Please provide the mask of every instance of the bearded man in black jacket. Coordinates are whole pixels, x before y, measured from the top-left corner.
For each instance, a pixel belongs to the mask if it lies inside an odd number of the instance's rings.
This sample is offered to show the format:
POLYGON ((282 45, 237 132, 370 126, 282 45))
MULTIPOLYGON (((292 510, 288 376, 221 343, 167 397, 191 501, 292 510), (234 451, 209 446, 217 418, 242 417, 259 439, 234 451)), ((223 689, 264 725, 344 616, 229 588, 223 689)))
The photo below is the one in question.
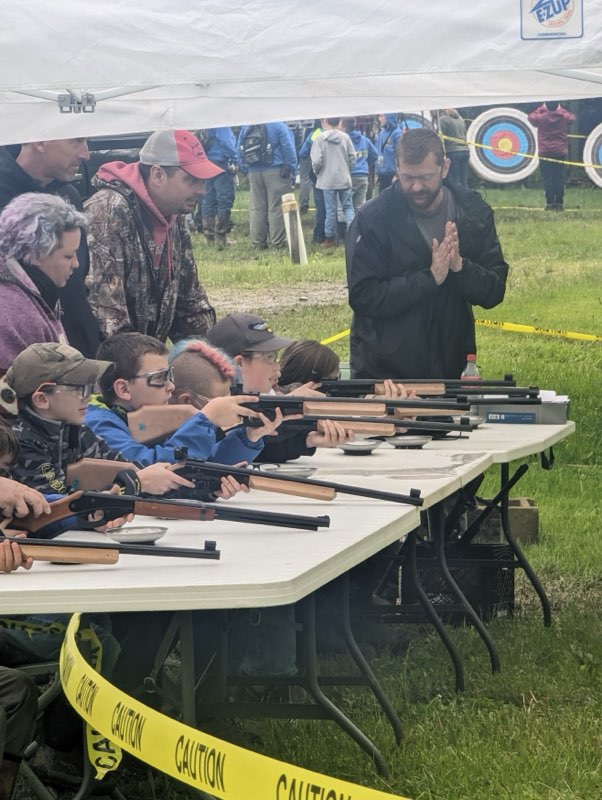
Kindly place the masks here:
MULTIPOLYGON (((82 212, 82 203, 78 192, 72 183, 82 161, 90 158, 86 138, 69 139, 37 142, 24 144, 15 148, 0 147, 0 210, 16 197, 27 192, 42 192, 61 196, 82 212)), ((70 344, 89 358, 93 358, 100 343, 100 332, 98 324, 90 308, 84 280, 88 270, 89 260, 86 236, 82 235, 78 254, 79 268, 75 270, 64 288, 59 291, 62 311, 62 324, 70 344)))
POLYGON ((352 376, 359 378, 459 378, 469 353, 477 353, 473 305, 491 308, 503 301, 508 270, 497 235, 492 210, 476 192, 447 187, 443 182, 450 168, 441 141, 431 129, 411 129, 401 137, 397 146, 397 181, 360 209, 347 235, 346 252, 349 303, 353 311, 350 346, 352 376))

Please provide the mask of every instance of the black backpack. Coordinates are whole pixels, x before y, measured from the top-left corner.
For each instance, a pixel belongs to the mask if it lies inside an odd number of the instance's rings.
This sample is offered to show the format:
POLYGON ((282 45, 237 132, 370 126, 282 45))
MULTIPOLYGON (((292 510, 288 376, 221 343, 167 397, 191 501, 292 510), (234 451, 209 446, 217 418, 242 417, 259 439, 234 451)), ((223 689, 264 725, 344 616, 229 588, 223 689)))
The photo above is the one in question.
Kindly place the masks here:
POLYGON ((239 146, 241 162, 248 165, 263 164, 271 164, 273 160, 273 152, 271 143, 268 140, 267 129, 264 124, 248 126, 245 134, 239 146))
POLYGON ((197 131, 197 137, 201 143, 206 153, 211 147, 214 143, 216 138, 214 134, 208 129, 201 129, 197 131))

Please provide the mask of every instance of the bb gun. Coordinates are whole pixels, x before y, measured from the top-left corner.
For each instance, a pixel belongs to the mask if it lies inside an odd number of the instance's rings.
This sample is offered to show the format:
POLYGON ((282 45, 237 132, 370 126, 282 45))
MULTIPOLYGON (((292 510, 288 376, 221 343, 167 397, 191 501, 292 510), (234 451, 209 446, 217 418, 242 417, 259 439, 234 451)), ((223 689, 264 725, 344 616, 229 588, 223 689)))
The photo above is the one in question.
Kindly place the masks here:
POLYGON ((252 468, 244 468, 187 458, 185 447, 175 453, 183 465, 175 471, 194 483, 195 489, 180 487, 177 491, 179 496, 193 496, 196 491, 215 491, 215 487, 219 488, 221 477, 231 475, 242 484, 256 490, 305 497, 313 500, 330 501, 336 498, 338 493, 418 506, 422 506, 424 501, 420 496, 420 489, 411 489, 409 496, 397 493, 362 488, 334 482, 280 475, 274 476, 259 472, 252 468))
MULTIPOLYGON (((532 404, 540 403, 538 386, 517 387, 512 375, 506 375, 503 380, 476 379, 392 379, 394 383, 403 385, 408 391, 413 391, 421 397, 442 397, 450 399, 456 398, 462 402, 478 397, 479 404, 487 402, 488 398, 483 399, 483 395, 495 395, 488 402, 497 404, 507 398, 506 402, 532 404)), ((343 397, 358 398, 368 394, 378 396, 384 393, 384 384, 382 379, 351 379, 347 380, 325 379, 320 381, 320 390, 330 397, 339 399, 343 397)))
MULTIPOLYGON (((103 525, 107 522, 130 513, 134 513, 139 515, 196 521, 209 521, 215 519, 244 523, 251 523, 308 530, 316 530, 322 527, 329 527, 330 521, 329 516, 310 516, 235 508, 206 503, 193 499, 159 499, 152 497, 139 497, 101 492, 80 490, 51 504, 51 514, 34 518, 32 514, 12 522, 13 527, 35 533, 50 524, 74 516, 74 522, 70 527, 90 527, 88 516, 96 512, 101 512, 102 518, 93 522, 95 528, 103 525)), ((87 459, 92 462, 91 466, 100 464, 101 460, 87 459)), ((120 464, 124 462, 108 462, 114 464, 120 464)))
MULTIPOLYGON (((18 544, 24 555, 38 561, 49 561, 70 564, 90 564, 111 565, 117 563, 122 554, 132 555, 210 559, 220 560, 220 554, 215 541, 205 540, 203 549, 191 548, 167 547, 154 545, 129 545, 113 543, 99 544, 89 542, 69 541, 13 537, 0 535, 0 541, 6 540, 18 544)), ((10 526, 15 528, 15 519, 10 526)))
MULTIPOLYGON (((318 416, 334 419, 342 417, 387 417, 392 410, 398 409, 409 416, 423 416, 427 417, 440 416, 456 416, 470 409, 470 404, 465 398, 449 398, 425 401, 420 398, 392 399, 385 398, 338 397, 334 399, 327 397, 306 397, 294 395, 270 395, 256 394, 257 401, 241 403, 243 406, 257 411, 261 411, 271 417, 275 408, 279 407, 284 415, 301 414, 305 417, 318 416)), ((255 420, 249 420, 247 424, 253 425, 258 424, 255 420)))
MULTIPOLYGON (((476 426, 469 417, 462 417, 457 421, 438 422, 427 419, 400 419, 390 416, 370 416, 346 414, 340 413, 336 416, 320 413, 304 414, 302 419, 286 421, 286 425, 309 431, 318 429, 318 422, 328 419, 342 423, 346 429, 351 430, 360 435, 389 437, 397 434, 400 428, 428 432, 442 433, 453 432, 467 433, 474 430, 476 426)), ((285 396, 259 395, 255 401, 241 404, 255 411, 261 412, 270 419, 274 419, 277 407, 291 413, 295 403, 305 404, 307 399, 285 396)), ((410 413, 416 406, 416 401, 398 400, 390 401, 382 399, 381 407, 390 402, 396 404, 403 403, 403 406, 395 406, 404 408, 410 413)), ((262 424, 259 419, 253 418, 245 422, 251 428, 262 424)), ((314 405, 316 410, 322 412, 319 399, 314 405)), ((446 409, 446 416, 450 416, 450 410, 446 409)))

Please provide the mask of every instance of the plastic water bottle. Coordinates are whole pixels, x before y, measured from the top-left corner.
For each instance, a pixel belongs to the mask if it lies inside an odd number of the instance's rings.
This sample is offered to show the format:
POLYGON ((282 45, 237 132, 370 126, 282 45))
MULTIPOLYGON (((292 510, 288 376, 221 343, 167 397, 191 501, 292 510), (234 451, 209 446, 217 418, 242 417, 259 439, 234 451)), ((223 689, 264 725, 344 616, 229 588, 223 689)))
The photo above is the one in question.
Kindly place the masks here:
MULTIPOLYGON (((481 379, 481 374, 478 366, 476 362, 476 354, 468 354, 466 365, 460 376, 460 381, 477 381, 481 379)), ((471 403, 470 415, 473 416, 478 415, 478 402, 482 397, 482 395, 470 395, 469 400, 471 403)))
POLYGON ((481 375, 480 370, 476 362, 476 354, 468 354, 466 365, 460 376, 460 380, 472 381, 481 379, 481 375))

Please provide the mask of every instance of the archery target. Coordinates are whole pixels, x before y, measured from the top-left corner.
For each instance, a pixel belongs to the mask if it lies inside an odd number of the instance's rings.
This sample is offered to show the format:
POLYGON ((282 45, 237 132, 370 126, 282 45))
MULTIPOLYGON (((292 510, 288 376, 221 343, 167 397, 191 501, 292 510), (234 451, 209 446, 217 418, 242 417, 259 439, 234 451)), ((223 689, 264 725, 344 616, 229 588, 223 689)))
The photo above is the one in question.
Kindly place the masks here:
POLYGON ((399 114, 399 120, 398 124, 402 131, 407 129, 422 128, 434 129, 430 118, 430 112, 408 112, 399 114))
POLYGON ((526 113, 510 108, 498 108, 489 110, 479 115, 471 124, 467 133, 470 152, 470 163, 474 171, 481 177, 496 183, 512 183, 526 178, 536 170, 538 165, 536 131, 528 121, 526 113))
POLYGON ((595 166, 585 166, 585 172, 596 186, 602 187, 602 124, 600 124, 590 133, 585 143, 583 155, 583 161, 588 164, 595 166))

